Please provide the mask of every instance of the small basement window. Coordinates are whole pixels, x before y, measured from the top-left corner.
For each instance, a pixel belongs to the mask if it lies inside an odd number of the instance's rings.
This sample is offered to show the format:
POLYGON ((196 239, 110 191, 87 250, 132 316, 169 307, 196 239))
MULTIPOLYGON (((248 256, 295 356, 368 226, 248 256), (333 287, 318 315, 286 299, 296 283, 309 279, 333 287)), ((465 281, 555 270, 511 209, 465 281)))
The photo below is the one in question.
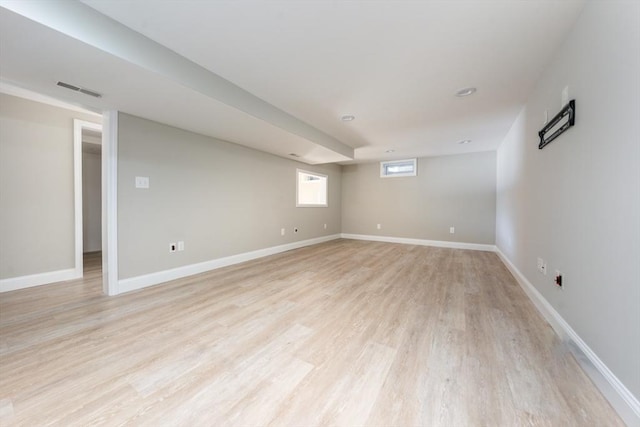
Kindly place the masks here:
POLYGON ((328 176, 326 175, 306 171, 297 169, 297 198, 296 207, 328 207, 327 198, 328 176))
POLYGON ((401 160, 387 161, 380 162, 380 177, 396 177, 417 176, 417 161, 414 157, 414 159, 401 160))

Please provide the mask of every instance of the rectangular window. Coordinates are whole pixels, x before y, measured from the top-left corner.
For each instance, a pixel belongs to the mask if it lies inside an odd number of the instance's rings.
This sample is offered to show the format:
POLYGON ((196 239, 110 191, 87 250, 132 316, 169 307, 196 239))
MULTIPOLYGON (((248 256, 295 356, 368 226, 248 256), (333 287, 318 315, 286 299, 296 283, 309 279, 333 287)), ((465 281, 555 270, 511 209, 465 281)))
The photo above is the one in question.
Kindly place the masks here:
POLYGON ((328 207, 327 198, 328 176, 326 175, 315 173, 297 169, 297 198, 296 207, 328 207))
POLYGON ((380 177, 396 177, 417 176, 417 161, 414 157, 414 159, 401 160, 389 161, 384 161, 380 163, 380 177))

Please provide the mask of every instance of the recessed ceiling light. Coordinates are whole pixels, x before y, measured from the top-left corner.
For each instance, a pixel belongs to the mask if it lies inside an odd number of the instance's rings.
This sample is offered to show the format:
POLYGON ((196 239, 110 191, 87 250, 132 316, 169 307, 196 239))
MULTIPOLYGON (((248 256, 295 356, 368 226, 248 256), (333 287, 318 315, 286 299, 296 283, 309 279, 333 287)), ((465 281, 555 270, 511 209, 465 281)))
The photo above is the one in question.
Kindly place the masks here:
POLYGON ((341 120, 345 122, 353 121, 355 118, 355 116, 353 115, 343 115, 342 117, 341 115, 341 120))
POLYGON ((467 88, 462 88, 460 89, 455 92, 455 96, 460 97, 465 97, 471 95, 477 91, 478 90, 474 87, 465 87, 467 88))
POLYGON ((457 143, 463 145, 471 143, 471 140, 467 139, 465 140, 460 141, 457 143))
POLYGON ((393 149, 389 149, 384 152, 388 153, 392 153, 396 151, 393 149))

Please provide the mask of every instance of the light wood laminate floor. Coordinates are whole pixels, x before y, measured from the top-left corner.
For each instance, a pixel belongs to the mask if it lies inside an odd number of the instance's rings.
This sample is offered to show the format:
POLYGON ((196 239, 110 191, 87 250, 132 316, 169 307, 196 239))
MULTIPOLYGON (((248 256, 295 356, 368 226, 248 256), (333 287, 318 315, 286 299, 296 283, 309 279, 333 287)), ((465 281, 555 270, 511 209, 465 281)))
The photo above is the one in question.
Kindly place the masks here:
POLYGON ((494 253, 348 240, 338 240, 253 261, 115 297, 102 296, 99 263, 88 258, 86 279, 0 294, 0 426, 76 425, 291 426, 617 426, 623 424, 539 314, 494 253))

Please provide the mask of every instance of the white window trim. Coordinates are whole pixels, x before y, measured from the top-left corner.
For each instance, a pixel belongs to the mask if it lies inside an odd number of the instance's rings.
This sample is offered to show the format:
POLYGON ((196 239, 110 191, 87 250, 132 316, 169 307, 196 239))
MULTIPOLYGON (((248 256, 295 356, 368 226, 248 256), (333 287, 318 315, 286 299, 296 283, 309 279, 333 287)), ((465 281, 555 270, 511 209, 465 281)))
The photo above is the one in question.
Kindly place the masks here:
POLYGON ((310 207, 328 207, 329 194, 329 176, 327 175, 311 171, 300 169, 296 169, 296 174, 295 178, 296 182, 296 192, 295 196, 296 200, 296 207, 303 207, 301 208, 310 207), (303 173, 316 176, 323 177, 326 179, 326 204, 302 204, 298 203, 299 187, 299 173, 303 173))
POLYGON ((380 178, 389 178, 404 177, 417 176, 417 158, 408 159, 388 161, 384 161, 380 162, 380 178), (385 166, 390 165, 402 163, 406 163, 407 162, 413 162, 413 171, 406 173, 401 173, 390 175, 385 175, 385 166))

